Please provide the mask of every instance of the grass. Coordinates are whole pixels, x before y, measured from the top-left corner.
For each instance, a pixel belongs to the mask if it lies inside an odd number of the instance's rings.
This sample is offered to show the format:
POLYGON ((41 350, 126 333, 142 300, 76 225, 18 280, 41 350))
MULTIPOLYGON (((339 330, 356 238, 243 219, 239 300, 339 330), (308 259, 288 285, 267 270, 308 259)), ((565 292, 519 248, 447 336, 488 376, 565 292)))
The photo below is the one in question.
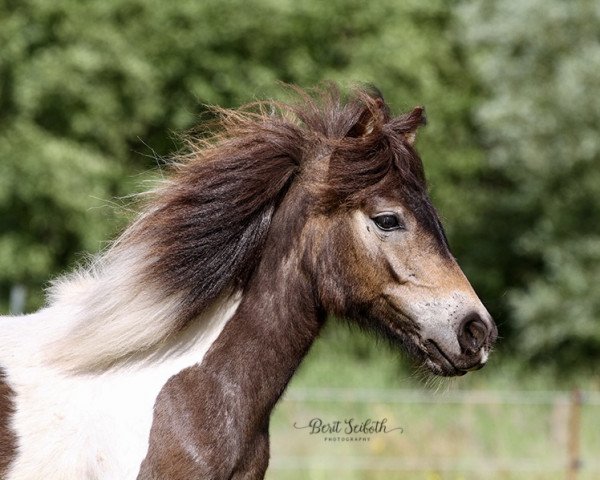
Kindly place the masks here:
MULTIPOLYGON (((582 377, 559 378, 542 371, 529 371, 499 355, 494 356, 487 368, 458 379, 432 381, 423 372, 415 371, 403 355, 367 336, 334 324, 328 327, 307 358, 273 415, 271 425, 271 466, 266 477, 271 480, 316 480, 337 477, 351 480, 380 479, 466 480, 475 479, 564 479, 568 459, 570 404, 568 390, 574 386, 595 391, 599 389, 598 378, 582 377), (302 425, 317 417, 330 422, 352 418, 358 420, 387 418, 389 427, 401 426, 403 431, 373 434, 367 440, 353 441, 327 441, 323 436, 294 428, 294 423, 302 425), (339 397, 323 389, 359 389, 359 394, 344 390, 339 397), (567 389, 567 394, 539 393, 567 389), (474 391, 486 401, 479 401, 469 393, 474 391), (389 392, 398 392, 397 398, 389 392)), ((584 468, 577 479, 584 480, 600 477, 600 464, 594 462, 600 452, 600 401, 596 404, 584 404, 582 411, 581 445, 584 468)))

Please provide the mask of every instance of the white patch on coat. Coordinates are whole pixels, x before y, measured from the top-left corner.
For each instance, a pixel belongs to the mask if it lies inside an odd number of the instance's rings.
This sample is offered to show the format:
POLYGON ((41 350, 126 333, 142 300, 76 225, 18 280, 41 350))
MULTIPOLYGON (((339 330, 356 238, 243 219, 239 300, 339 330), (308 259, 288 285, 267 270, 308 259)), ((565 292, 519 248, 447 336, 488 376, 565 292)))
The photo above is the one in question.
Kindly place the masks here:
MULTIPOLYGON (((58 364, 48 362, 49 343, 55 348, 59 331, 63 334, 81 323, 74 317, 81 310, 71 305, 79 300, 85 285, 75 283, 71 292, 72 303, 63 299, 55 305, 28 316, 0 318, 0 364, 7 374, 7 381, 16 394, 16 412, 11 421, 18 438, 19 447, 17 456, 11 466, 6 480, 120 480, 135 479, 147 450, 155 400, 162 387, 170 377, 185 368, 201 362, 205 354, 236 310, 240 300, 239 295, 216 305, 178 334, 172 334, 137 358, 133 357, 126 363, 95 374, 73 373, 58 364)), ((158 318, 154 316, 149 324, 146 315, 153 314, 146 309, 131 309, 127 318, 116 322, 117 328, 99 318, 94 323, 97 330, 88 329, 88 335, 95 334, 98 341, 121 342, 117 347, 111 345, 108 352, 123 351, 119 347, 136 345, 125 338, 112 339, 110 335, 120 332, 126 336, 126 322, 130 324, 130 332, 140 332, 146 345, 152 336, 141 331, 147 326, 151 334, 156 335, 158 318), (110 333, 104 332, 101 328, 108 328, 110 333)), ((78 354, 72 358, 68 350, 64 352, 64 359, 82 360, 83 350, 76 345, 76 337, 64 340, 64 348, 72 347, 78 354)), ((93 359, 95 353, 104 351, 102 345, 94 346, 92 337, 82 337, 81 341, 90 346, 89 359, 93 359)), ((167 314, 169 307, 163 310, 154 302, 160 314, 167 314)), ((122 292, 112 291, 123 299, 122 292)))

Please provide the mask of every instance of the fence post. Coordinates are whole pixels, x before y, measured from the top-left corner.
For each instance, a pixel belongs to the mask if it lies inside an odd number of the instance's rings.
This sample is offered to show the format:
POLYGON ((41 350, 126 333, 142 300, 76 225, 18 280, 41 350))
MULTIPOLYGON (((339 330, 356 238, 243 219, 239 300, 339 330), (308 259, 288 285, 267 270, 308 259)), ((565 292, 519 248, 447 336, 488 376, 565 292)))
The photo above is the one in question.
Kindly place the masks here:
POLYGON ((19 315, 24 313, 25 309, 26 300, 27 294, 27 290, 25 286, 17 283, 12 286, 10 290, 9 299, 9 310, 10 314, 15 315, 19 315))
POLYGON ((568 461, 567 480, 576 480, 582 465, 582 462, 580 456, 580 436, 581 418, 582 394, 580 390, 574 389, 571 394, 568 433, 568 461))

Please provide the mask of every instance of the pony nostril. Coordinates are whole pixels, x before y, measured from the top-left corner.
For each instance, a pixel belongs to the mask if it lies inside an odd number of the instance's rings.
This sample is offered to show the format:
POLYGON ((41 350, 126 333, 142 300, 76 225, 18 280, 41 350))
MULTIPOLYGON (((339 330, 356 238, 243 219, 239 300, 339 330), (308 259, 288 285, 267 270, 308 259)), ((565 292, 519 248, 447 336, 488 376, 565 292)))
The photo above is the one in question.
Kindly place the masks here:
POLYGON ((483 320, 479 314, 474 312, 467 315, 462 321, 458 331, 458 341, 463 351, 473 354, 479 351, 488 337, 489 331, 488 324, 483 320))

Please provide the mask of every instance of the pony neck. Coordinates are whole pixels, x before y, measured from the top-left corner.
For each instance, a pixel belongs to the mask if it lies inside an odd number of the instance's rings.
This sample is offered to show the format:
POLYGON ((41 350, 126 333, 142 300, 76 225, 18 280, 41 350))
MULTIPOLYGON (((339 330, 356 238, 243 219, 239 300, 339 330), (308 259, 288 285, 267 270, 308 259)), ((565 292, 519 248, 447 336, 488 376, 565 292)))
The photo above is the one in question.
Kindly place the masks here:
MULTIPOLYGON (((290 256, 275 255, 263 259, 257 270, 246 286, 240 306, 210 348, 201 364, 184 370, 170 379, 160 392, 155 404, 155 413, 146 466, 159 459, 169 458, 170 450, 164 450, 163 438, 181 438, 186 445, 208 446, 222 445, 225 440, 234 444, 222 448, 237 448, 244 445, 253 445, 257 435, 267 432, 270 413, 321 329, 326 317, 325 312, 320 308, 310 280, 300 267, 300 255, 290 256), (186 426, 180 427, 172 421, 176 414, 186 418, 186 426)), ((278 248, 266 249, 272 253, 277 252, 278 248)), ((214 452, 212 448, 204 453, 214 452)))
POLYGON ((207 354, 200 368, 204 375, 215 375, 236 386, 239 395, 248 400, 237 402, 240 409, 239 417, 256 418, 258 411, 266 422, 270 412, 317 336, 327 315, 320 305, 310 272, 313 268, 307 255, 310 229, 306 223, 309 216, 310 200, 299 186, 295 185, 290 190, 285 200, 274 216, 260 263, 244 289, 242 301, 234 316, 229 321, 207 354))
POLYGON ((288 262, 281 262, 280 269, 275 273, 261 268, 251 283, 236 313, 228 323, 203 362, 201 368, 239 385, 241 395, 256 402, 252 407, 248 402, 248 407, 267 416, 285 389, 289 381, 319 333, 326 316, 319 307, 308 278, 288 262))

